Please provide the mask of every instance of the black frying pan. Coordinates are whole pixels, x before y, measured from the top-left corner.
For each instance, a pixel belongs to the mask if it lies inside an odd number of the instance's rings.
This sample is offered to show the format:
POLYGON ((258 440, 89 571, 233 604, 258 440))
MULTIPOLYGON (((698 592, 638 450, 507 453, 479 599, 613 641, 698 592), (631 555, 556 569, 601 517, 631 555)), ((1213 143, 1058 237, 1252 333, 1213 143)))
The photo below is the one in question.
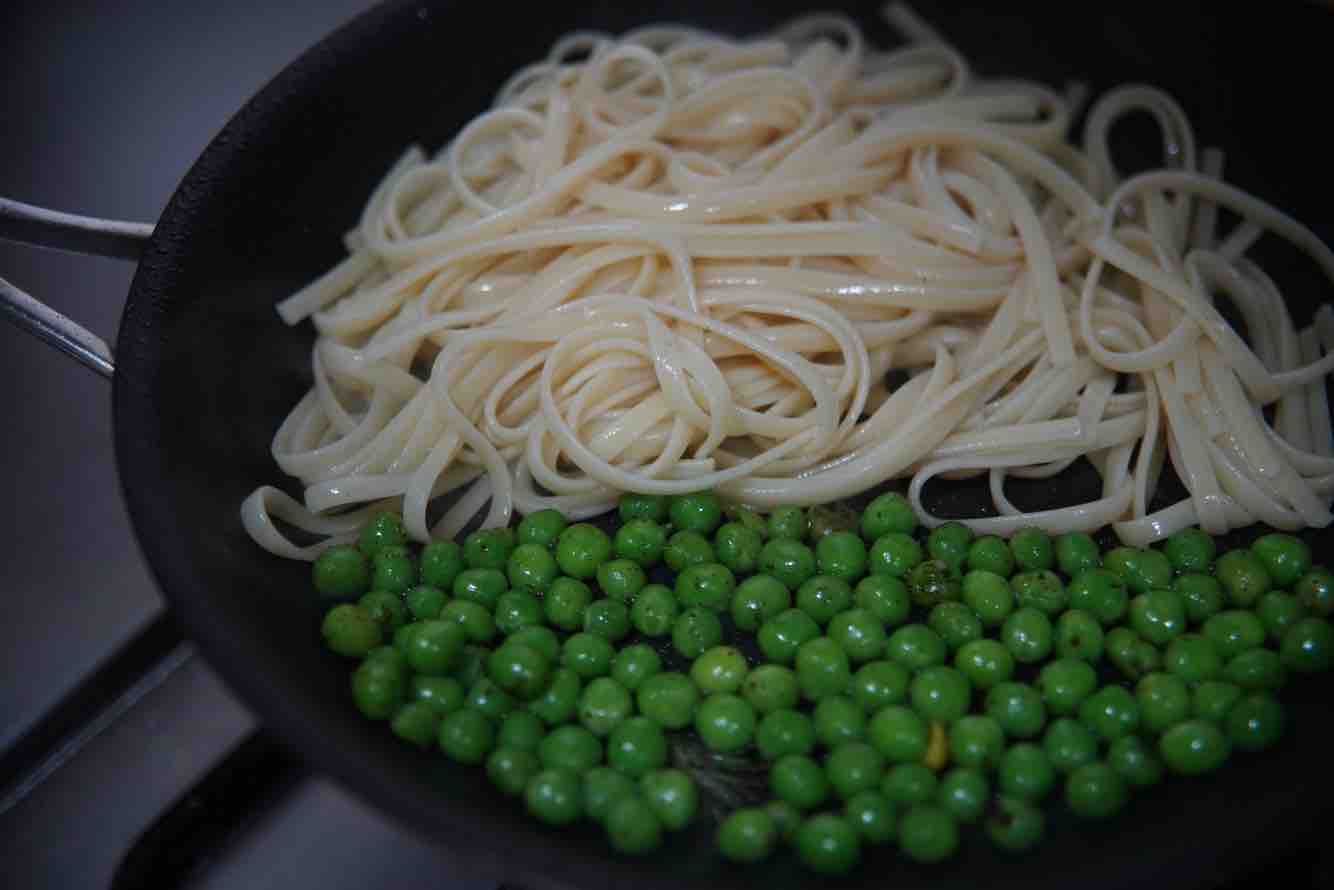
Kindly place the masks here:
MULTIPOLYGON (((148 562, 175 611, 219 671, 285 743, 389 814, 498 878, 526 887, 793 886, 814 881, 783 855, 768 865, 739 870, 712 856, 708 825, 672 838, 656 856, 638 861, 615 857, 591 827, 554 830, 530 821, 519 805, 493 791, 480 771, 456 769, 439 756, 409 749, 356 713, 347 694, 348 665, 323 650, 317 630, 322 607, 309 590, 308 566, 275 559, 255 547, 240 528, 236 505, 258 484, 277 479, 268 446, 277 424, 308 386, 309 329, 282 326, 273 304, 340 258, 340 235, 356 218, 370 189, 409 140, 436 147, 487 104, 508 72, 540 56, 559 34, 580 26, 617 32, 646 21, 679 20, 741 34, 753 33, 805 10, 807 4, 783 0, 758 6, 724 0, 653 2, 632 11, 607 2, 570 9, 480 3, 465 12, 446 2, 392 2, 360 17, 300 58, 240 111, 195 164, 168 205, 143 255, 120 328, 114 389, 117 458, 132 519, 148 562)), ((1170 89, 1190 112, 1203 144, 1222 144, 1229 152, 1229 179, 1292 211, 1334 241, 1314 129, 1325 121, 1286 115, 1294 89, 1319 113, 1327 106, 1324 46, 1334 15, 1316 4, 1227 13, 1220 7, 1080 5, 1029 14, 1012 6, 941 9, 923 2, 917 6, 986 73, 1032 76, 1057 84, 1078 77, 1099 90, 1128 80, 1154 83, 1170 89)), ((1278 752, 1235 759, 1215 778, 1165 782, 1109 824, 1083 827, 1054 806, 1046 845, 1023 859, 1001 857, 971 833, 958 860, 932 869, 909 866, 888 849, 873 851, 853 877, 827 885, 929 887, 1123 887, 1137 883, 1206 886, 1253 869, 1319 827, 1330 814, 1324 696, 1309 683, 1289 696, 1292 729, 1278 752)), ((1079 473, 1059 483, 1033 486, 1015 498, 1034 507, 1092 483, 1079 473)), ((892 39, 871 5, 849 6, 874 41, 892 39)), ((1304 323, 1329 286, 1295 292, 1293 312, 1304 323)), ((964 488, 933 491, 941 506, 961 510, 976 493, 964 488)), ((1317 552, 1328 552, 1334 536, 1317 533, 1317 552)), ((1131 156, 1144 143, 1127 136, 1131 156)))

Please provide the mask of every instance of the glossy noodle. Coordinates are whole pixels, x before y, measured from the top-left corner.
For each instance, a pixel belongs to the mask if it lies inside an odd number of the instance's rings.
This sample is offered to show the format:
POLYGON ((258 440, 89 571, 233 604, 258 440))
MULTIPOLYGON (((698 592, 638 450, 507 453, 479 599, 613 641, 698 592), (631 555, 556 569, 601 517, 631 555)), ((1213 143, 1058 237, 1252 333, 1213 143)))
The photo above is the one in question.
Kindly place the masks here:
POLYGON ((398 509, 415 540, 452 535, 479 516, 488 527, 548 506, 578 519, 608 510, 622 491, 669 494, 707 489, 758 508, 834 501, 901 478, 920 513, 923 486, 934 477, 986 476, 995 515, 964 520, 978 532, 1005 533, 1034 524, 1055 533, 1112 526, 1123 541, 1143 545, 1194 523, 1215 534, 1260 520, 1281 529, 1329 525, 1334 462, 1325 378, 1334 367, 1334 313, 1324 304, 1309 327, 1297 329, 1272 278, 1250 256, 1262 234, 1287 239, 1334 279, 1334 253, 1298 221, 1223 182, 1223 154, 1197 148, 1188 118, 1169 96, 1145 86, 1118 88, 1088 106, 1082 134, 1070 134, 1085 91, 975 77, 966 60, 903 6, 885 11, 909 42, 892 52, 869 47, 850 20, 819 14, 745 41, 675 25, 622 34, 574 33, 502 86, 494 104, 434 157, 412 146, 389 171, 346 238, 347 259, 278 307, 284 322, 314 324, 313 385, 276 432, 272 452, 280 468, 305 486, 301 503, 266 485, 241 507, 247 531, 270 552, 305 560, 350 537, 371 510, 398 509), (1007 478, 1053 476, 1082 456, 1102 476, 1102 496, 1087 504, 1026 514, 1006 497, 1007 478), (1108 135, 1120 118, 1148 112, 1163 136, 1164 169, 1125 178, 1114 165, 1108 135), (1189 492, 1178 504, 1149 512, 1164 464, 1170 463, 1189 492), (1225 321, 1213 299, 1225 293, 1248 323, 1245 340, 1225 321), (437 519, 432 503, 449 494, 453 505, 437 519), (293 544, 287 525, 319 540, 293 544), (905 384, 887 387, 889 371, 908 372, 905 384), (1241 222, 1223 231, 1221 209, 1241 222))

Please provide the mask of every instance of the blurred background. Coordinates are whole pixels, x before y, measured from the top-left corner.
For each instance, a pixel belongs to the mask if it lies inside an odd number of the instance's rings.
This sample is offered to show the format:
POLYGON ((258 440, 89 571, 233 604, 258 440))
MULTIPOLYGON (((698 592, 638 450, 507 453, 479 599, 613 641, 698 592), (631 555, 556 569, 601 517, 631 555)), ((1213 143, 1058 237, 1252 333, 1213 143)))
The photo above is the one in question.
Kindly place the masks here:
MULTIPOLYGON (((428 848, 327 783, 290 770, 277 777, 284 796, 224 859, 203 872, 169 860, 181 837, 161 825, 189 812, 168 809, 177 800, 214 802, 190 791, 254 730, 254 719, 176 632, 136 547, 122 501, 112 453, 110 386, 7 324, 0 324, 0 457, 10 507, 1 520, 4 616, 0 623, 0 873, 11 887, 111 887, 119 864, 150 828, 149 840, 167 844, 144 854, 182 884, 221 887, 345 887, 418 882, 424 873, 454 887, 492 887, 480 877, 459 872, 428 848)), ((132 221, 154 222, 191 163, 227 119, 276 72, 333 28, 373 4, 366 0, 233 1, 214 5, 148 0, 62 2, 7 0, 0 16, 0 195, 56 209, 132 221)), ((131 264, 0 243, 0 275, 112 341, 134 269, 131 264)), ((1317 76, 1324 60, 1301 51, 1255 74, 1280 90, 1248 109, 1253 130, 1227 135, 1244 146, 1299 132, 1285 105, 1297 93, 1319 106, 1326 100, 1317 76)), ((1328 175, 1282 176, 1282 188, 1264 193, 1279 205, 1320 208, 1312 222, 1331 232, 1328 175)), ((1240 66, 1253 63, 1236 28, 1220 33, 1206 16, 1174 37, 1234 54, 1240 66)), ((1200 83, 1183 85, 1187 109, 1230 113, 1239 98, 1200 83)), ((1148 79, 1173 46, 1169 40, 1145 49, 1137 75, 1148 79)), ((1116 12, 1090 22, 1090 39, 1122 39, 1116 12)), ((1286 154, 1296 171, 1316 155, 1313 140, 1294 140, 1286 154)), ((1273 54, 1275 36, 1258 17, 1249 38, 1273 54)), ((1292 886, 1331 886, 1304 861, 1292 886)), ((1245 151, 1237 168, 1243 180, 1257 174, 1245 151)), ((1063 59, 1077 63, 1078 48, 1064 47, 1063 59)))

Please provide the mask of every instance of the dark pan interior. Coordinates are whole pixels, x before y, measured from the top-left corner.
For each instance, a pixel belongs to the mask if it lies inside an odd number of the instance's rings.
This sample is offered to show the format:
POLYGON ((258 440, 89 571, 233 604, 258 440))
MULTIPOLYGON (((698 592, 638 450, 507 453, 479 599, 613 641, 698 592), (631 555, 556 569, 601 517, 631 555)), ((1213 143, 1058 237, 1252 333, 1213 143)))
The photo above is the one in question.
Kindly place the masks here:
MULTIPOLYGON (((136 277, 120 333, 115 399, 116 445, 127 500, 144 551, 173 607, 221 673, 282 739, 357 792, 492 876, 528 887, 794 886, 811 880, 785 857, 746 871, 725 866, 711 855, 706 830, 671 838, 659 854, 644 860, 615 859, 591 829, 549 830, 529 820, 519 805, 494 793, 480 771, 454 769, 439 756, 412 751, 354 712, 347 693, 347 665, 322 650, 306 565, 277 560, 252 545, 240 526, 236 506, 257 484, 279 480, 267 449, 277 424, 308 385, 309 326, 288 330, 273 313, 273 304, 340 258, 340 235, 356 220, 368 192, 408 141, 435 147, 486 105, 508 72, 540 56, 559 34, 580 26, 616 31, 647 21, 679 20, 745 35, 802 12, 804 4, 685 0, 640 4, 634 13, 614 3, 468 6, 423 1, 380 6, 312 49, 241 110, 191 170, 168 207, 136 277)), ((1316 160, 1315 120, 1287 116, 1291 93, 1317 91, 1323 41, 1334 17, 1318 5, 1273 4, 1236 13, 1219 4, 1076 4, 1029 14, 1013 4, 954 6, 921 3, 917 8, 946 32, 984 73, 1034 76, 1058 85, 1078 77, 1098 90, 1132 80, 1167 86, 1192 114, 1202 143, 1228 148, 1230 178, 1296 214, 1332 240, 1328 182, 1316 160)), ((1308 685, 1289 696, 1293 729, 1280 750, 1260 757, 1239 756, 1211 779, 1164 782, 1110 824, 1083 827, 1053 809, 1048 841, 1035 856, 1006 860, 974 838, 954 863, 933 869, 910 868, 888 849, 874 852, 852 878, 821 884, 916 887, 1120 887, 1139 882, 1202 886, 1249 869, 1329 816, 1330 778, 1320 767, 1327 698, 1308 685)), ((1080 474, 1018 494, 1028 504, 1048 503, 1091 480, 1080 474)), ((942 509, 963 509, 978 495, 974 488, 941 488, 932 497, 942 509)), ((1294 314, 1303 321, 1330 288, 1294 290, 1294 314)), ((869 5, 850 7, 876 42, 892 39, 869 5)), ((1321 532, 1311 538, 1324 553, 1334 540, 1321 532)))

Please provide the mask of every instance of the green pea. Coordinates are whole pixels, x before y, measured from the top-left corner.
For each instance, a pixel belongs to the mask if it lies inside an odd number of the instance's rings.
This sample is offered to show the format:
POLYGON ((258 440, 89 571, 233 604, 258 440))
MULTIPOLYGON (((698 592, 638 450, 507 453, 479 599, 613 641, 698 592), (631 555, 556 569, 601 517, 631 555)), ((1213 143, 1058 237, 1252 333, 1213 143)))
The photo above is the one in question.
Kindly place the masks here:
POLYGON ((860 854, 860 839, 855 829, 843 817, 830 813, 822 813, 806 819, 799 827, 794 837, 798 858, 809 869, 819 874, 832 875, 843 875, 851 872, 858 862, 860 854))
POLYGON ((1212 643, 1207 637, 1197 634, 1185 634, 1170 642, 1164 656, 1164 667, 1167 672, 1176 676, 1186 683, 1192 685, 1218 677, 1223 668, 1223 661, 1212 643))
POLYGON ((565 516, 557 510, 547 508, 527 515, 519 523, 516 530, 516 543, 520 546, 527 544, 535 544, 549 549, 554 547, 560 534, 569 526, 565 516))
POLYGON ((954 722, 949 731, 949 749, 951 760, 960 766, 976 769, 993 769, 997 765, 1004 750, 1004 734, 999 724, 991 718, 983 715, 967 715, 954 722))
POLYGON ((419 562, 419 576, 422 584, 444 591, 452 589, 455 578, 465 568, 461 547, 453 540, 432 541, 421 550, 419 562))
POLYGON ((1054 572, 1046 569, 1019 572, 1010 579, 1010 585, 1014 592, 1017 605, 1022 608, 1035 608, 1050 617, 1058 615, 1068 607, 1068 592, 1061 580, 1054 572))
POLYGON ((1116 740, 1108 747, 1107 762, 1125 781, 1129 785, 1135 787, 1148 787, 1160 781, 1164 771, 1163 764, 1149 744, 1139 735, 1127 735, 1116 740))
POLYGON ((975 569, 967 573, 962 580, 961 589, 963 602, 973 611, 985 627, 998 627, 1011 615, 1015 607, 1015 597, 1007 579, 999 574, 986 570, 975 569))
POLYGON ((1108 819, 1123 809, 1129 798, 1129 794, 1124 778, 1105 762, 1096 762, 1082 766, 1070 773, 1066 780, 1065 799, 1068 806, 1078 816, 1088 819, 1108 819))
POLYGON ((958 574, 949 564, 937 559, 928 559, 914 566, 908 574, 907 583, 910 596, 915 604, 922 607, 929 608, 939 603, 956 600, 961 597, 961 580, 958 574))
POLYGON ((391 658, 372 659, 368 658, 353 672, 350 685, 354 703, 363 715, 373 720, 389 720, 405 700, 407 691, 407 673, 402 663, 391 658))
POLYGON ((1271 587, 1273 582, 1263 562, 1250 552, 1242 550, 1231 550, 1218 558, 1215 568, 1215 575, 1227 594, 1231 603, 1238 608, 1251 608, 1271 587))
POLYGON ((868 724, 867 737, 871 744, 892 763, 920 763, 926 752, 929 734, 927 724, 913 711, 898 705, 892 705, 879 710, 868 724))
POLYGON ((786 586, 773 577, 766 575, 752 575, 738 585, 731 601, 731 616, 737 628, 744 631, 756 632, 762 624, 791 607, 791 596, 786 586))
POLYGON ((906 585, 900 579, 890 575, 870 575, 859 582, 854 591, 854 599, 856 605, 869 611, 888 629, 902 624, 908 617, 911 607, 911 603, 906 585))
POLYGON ((456 599, 471 602, 481 606, 489 612, 493 610, 501 594, 510 588, 506 575, 501 571, 490 568, 469 568, 461 572, 456 578, 451 592, 456 599))
POLYGON ((1300 578, 1294 587, 1294 592, 1306 608, 1314 615, 1321 617, 1329 617, 1334 611, 1334 575, 1322 566, 1316 566, 1300 578))
POLYGON ((755 743, 760 753, 766 760, 775 761, 787 755, 807 755, 814 749, 817 739, 813 721, 804 713, 789 709, 779 709, 766 714, 760 719, 755 732, 755 743))
POLYGON ((745 656, 736 648, 729 646, 714 646, 699 655, 693 662, 690 672, 691 679, 704 695, 737 692, 745 682, 749 669, 745 656))
POLYGON ((927 626, 919 624, 910 624, 897 629, 888 639, 886 653, 889 660, 896 662, 911 670, 919 670, 930 666, 946 663, 947 648, 943 639, 927 626))
POLYGON ((622 797, 634 796, 637 790, 635 782, 632 778, 608 766, 595 766, 583 774, 581 791, 583 808, 590 821, 600 824, 604 824, 613 803, 622 797))
POLYGON ((1031 804, 1013 797, 999 797, 986 821, 987 833, 992 842, 1002 850, 1013 853, 1024 852, 1036 846, 1041 840, 1045 830, 1045 818, 1041 809, 1031 804))
POLYGON ((865 842, 873 844, 885 844, 894 838, 896 831, 896 814, 894 804, 878 791, 862 791, 846 800, 843 813, 844 817, 865 842))
POLYGON ((757 644, 767 660, 782 664, 790 664, 794 662, 801 645, 820 635, 820 626, 805 612, 798 609, 789 609, 762 623, 757 634, 757 644))
POLYGON ((607 745, 607 760, 612 767, 632 777, 642 777, 665 766, 668 756, 668 743, 661 726, 647 716, 628 717, 616 725, 609 735, 607 745))
POLYGON ((557 538, 555 550, 556 561, 561 572, 568 576, 582 580, 592 579, 595 575, 597 567, 609 559, 612 551, 611 541, 602 530, 588 523, 576 523, 567 527, 557 538))
POLYGON ((1248 610, 1229 610, 1210 617, 1202 626, 1202 635, 1212 643, 1219 657, 1227 660, 1240 653, 1261 646, 1265 638, 1265 629, 1259 618, 1248 610))
POLYGON ((1276 690, 1286 681, 1286 667, 1280 655, 1268 649, 1253 649, 1238 654, 1228 661, 1223 670, 1222 677, 1248 691, 1261 690, 1276 690))
POLYGON ((709 492, 698 492, 668 498, 668 515, 674 527, 681 530, 693 531, 703 535, 712 534, 722 521, 722 505, 717 496, 709 492))
POLYGON ((909 806, 934 800, 939 789, 939 780, 935 772, 920 763, 912 762, 903 762, 891 766, 884 775, 881 785, 881 791, 890 800, 899 806, 909 806))
POLYGON ((1212 537, 1198 528, 1187 527, 1169 536, 1163 544, 1163 552, 1177 573, 1207 573, 1217 552, 1215 543, 1212 537))
POLYGON ((406 546, 383 546, 371 559, 371 575, 370 588, 378 590, 383 590, 402 594, 417 584, 417 564, 406 546))
POLYGON ((612 662, 610 676, 623 687, 633 692, 649 677, 660 672, 662 668, 661 657, 653 648, 642 642, 625 647, 619 651, 612 662))
POLYGON ((852 696, 867 713, 874 713, 884 706, 903 702, 908 694, 910 674, 907 669, 896 663, 880 660, 862 665, 853 675, 851 689, 852 696))
POLYGON ((681 729, 692 724, 700 694, 689 678, 678 672, 662 672, 645 679, 636 692, 636 700, 640 713, 652 719, 667 729, 681 729))
POLYGON ((563 666, 575 672, 581 679, 588 680, 609 674, 615 650, 610 641, 599 635, 586 632, 581 632, 573 635, 566 640, 562 647, 561 662, 563 666))
POLYGON ((855 583, 866 574, 867 564, 867 553, 865 545, 857 534, 847 531, 836 531, 820 538, 815 547, 817 570, 820 574, 838 578, 849 584, 855 583))
POLYGON ((829 622, 826 631, 828 637, 836 642, 844 651, 852 663, 859 664, 876 659, 884 653, 887 639, 883 626, 869 611, 861 609, 850 609, 835 615, 829 622))
POLYGON ((721 642, 723 634, 721 623, 717 615, 711 609, 695 606, 681 611, 673 626, 672 637, 674 649, 683 656, 692 660, 721 642))
POLYGON ((1173 583, 1173 589, 1181 598, 1184 604, 1188 620, 1195 624, 1201 624, 1224 609, 1225 599, 1222 588, 1216 579, 1210 575, 1187 573, 1177 577, 1173 583))
POLYGON ((1234 705, 1243 695, 1242 689, 1233 682, 1221 681, 1204 681, 1192 691, 1191 715, 1197 718, 1219 723, 1224 721, 1234 705))
POLYGON ((1227 732, 1232 745, 1244 751, 1260 751, 1273 746, 1282 736, 1285 722, 1282 707, 1272 695, 1259 693, 1249 695, 1237 702, 1227 717, 1227 732))
POLYGON ((1188 718, 1191 710, 1191 696, 1188 687, 1179 677, 1164 673, 1150 673, 1141 678, 1137 684, 1135 694, 1144 728, 1155 735, 1188 718))
POLYGON ((1016 566, 1024 572, 1033 572, 1049 570, 1055 566, 1055 551, 1050 537, 1040 529, 1026 528, 1016 532, 1011 536, 1009 544, 1016 566))
POLYGON ((824 626, 836 615, 850 608, 853 600, 853 593, 847 582, 835 577, 818 575, 808 579, 797 589, 795 600, 796 607, 807 613, 817 624, 824 626))
POLYGON ((584 609, 584 632, 602 636, 613 643, 622 639, 630 632, 629 608, 621 601, 609 599, 596 600, 584 609))
POLYGON ((362 606, 344 603, 333 607, 326 613, 321 626, 321 632, 328 648, 340 655, 357 658, 363 657, 383 642, 383 626, 362 606))
POLYGON ((465 695, 462 684, 453 677, 429 677, 418 675, 411 678, 409 694, 413 701, 425 703, 433 709, 437 714, 442 716, 463 706, 465 695))
POLYGON ((552 583, 543 597, 543 605, 545 617, 550 624, 565 631, 575 631, 582 627, 584 610, 593 602, 593 594, 588 585, 577 579, 561 576, 552 583))
POLYGON ((691 566, 676 576, 676 599, 683 607, 700 606, 716 612, 724 612, 731 606, 732 594, 736 589, 736 577, 727 567, 717 563, 704 563, 699 566, 691 566))
POLYGON ((927 617, 927 626, 940 636, 950 651, 956 651, 965 644, 980 639, 983 635, 983 627, 975 612, 964 603, 953 601, 940 603, 932 608, 927 617))
POLYGON ((899 532, 889 532, 875 539, 868 552, 868 570, 871 575, 884 574, 905 580, 909 574, 923 559, 923 551, 919 543, 908 534, 899 532))
POLYGON ((985 713, 997 721, 1008 737, 1025 739, 1036 737, 1046 724, 1046 708, 1038 691, 1026 683, 1007 681, 995 685, 987 692, 985 700, 985 713))
POLYGON ((1007 542, 997 535, 980 536, 970 545, 966 561, 966 568, 971 571, 987 571, 1007 579, 1013 573, 1015 565, 1014 557, 1007 542))
POLYGON ((475 711, 497 722, 501 720, 516 707, 515 698, 499 687, 487 675, 481 675, 470 685, 465 701, 465 709, 475 711))
POLYGON ((554 729, 543 738, 539 745, 538 752, 542 765, 549 769, 567 769, 577 774, 583 773, 599 764, 603 757, 602 744, 594 734, 583 726, 568 724, 554 729))
POLYGON ((524 793, 525 803, 529 812, 540 821, 554 825, 566 825, 578 820, 583 807, 581 782, 576 772, 564 769, 544 769, 530 779, 524 793))
POLYGON ((1095 617, 1104 626, 1114 625, 1122 619, 1128 607, 1128 593, 1120 577, 1108 570, 1094 567, 1084 569, 1074 575, 1067 589, 1071 608, 1085 611, 1095 617))
POLYGON ((436 587, 422 584, 413 588, 406 593, 403 600, 404 604, 414 619, 423 620, 438 618, 449 598, 442 589, 436 587))
POLYGON ((954 660, 955 667, 979 690, 988 690, 998 684, 1010 679, 1013 673, 1015 664, 1013 657, 1005 647, 997 641, 989 639, 979 639, 966 644, 959 649, 954 660))
POLYGON ((767 522, 767 530, 770 538, 781 538, 799 541, 805 538, 809 525, 805 511, 798 507, 779 507, 772 511, 767 522))
POLYGON ((561 642, 552 629, 542 625, 528 625, 515 630, 508 636, 507 641, 528 646, 539 652, 554 664, 559 662, 561 653, 561 642))
POLYGON ((800 644, 795 661, 795 669, 802 694, 807 699, 815 701, 830 695, 838 694, 847 689, 851 678, 851 671, 847 654, 838 643, 826 637, 817 637, 800 644))
POLYGON ((607 736, 633 713, 634 705, 631 693, 610 677, 598 677, 591 680, 583 689, 578 706, 578 718, 583 727, 599 738, 607 736))
MULTIPOLYGON (((550 678, 551 664, 545 656, 530 647, 518 643, 507 642, 492 652, 487 661, 487 672, 492 681, 507 692, 524 700, 530 700, 544 691, 550 678)), ((445 625, 449 629, 457 632, 457 627, 445 625)), ((458 643, 460 650, 463 642, 460 636, 458 643)))
POLYGON ((901 818, 899 828, 899 844, 904 854, 918 863, 932 864, 948 859, 957 851, 959 842, 957 823, 953 816, 944 808, 930 804, 920 804, 910 808, 901 818))
POLYGON ((559 726, 575 718, 582 687, 582 683, 578 674, 566 667, 560 667, 553 670, 550 683, 544 693, 528 705, 528 709, 549 726, 559 726))
POLYGON ((1304 541, 1292 535, 1280 533, 1270 533, 1256 539, 1251 546, 1251 552, 1262 565, 1275 585, 1281 588, 1289 588, 1311 569, 1312 557, 1310 549, 1304 541))
POLYGON ((997 773, 998 791, 1004 795, 1035 801, 1040 800, 1048 794, 1055 782, 1056 772, 1045 750, 1034 743, 1022 742, 1010 747, 1002 756, 997 773))
POLYGON ((764 664, 748 672, 741 687, 741 693, 759 714, 766 714, 777 710, 794 708, 800 699, 799 685, 794 672, 786 666, 775 664, 764 664))
POLYGON ((1141 638, 1138 634, 1126 627, 1118 626, 1106 632, 1104 650, 1109 660, 1129 679, 1135 680, 1147 673, 1158 669, 1162 665, 1159 651, 1150 643, 1141 638))
POLYGON ((1144 639, 1156 645, 1165 645, 1184 631, 1186 622, 1185 607, 1179 595, 1169 589, 1154 589, 1136 596, 1131 602, 1129 609, 1129 626, 1144 639))
POLYGON ((1101 659, 1104 649, 1104 636, 1101 624, 1091 613, 1078 609, 1070 609, 1060 615, 1055 625, 1055 651, 1060 658, 1075 658, 1095 663, 1101 659))
POLYGON ((493 784, 503 793, 509 796, 519 796, 525 791, 529 782, 540 770, 540 763, 536 755, 531 751, 497 747, 486 759, 486 771, 493 784))
POLYGON ((758 564, 759 555, 764 545, 764 538, 756 530, 737 523, 727 523, 719 528, 714 537, 714 549, 718 562, 737 574, 751 574, 758 564))
POLYGON ((1039 673, 1037 683, 1046 706, 1052 714, 1066 715, 1075 713, 1084 700, 1093 693, 1097 685, 1097 674, 1087 661, 1066 658, 1054 660, 1045 665, 1039 673))
POLYGON ((1119 577, 1131 593, 1144 594, 1154 589, 1170 587, 1173 577, 1173 567, 1167 556, 1156 550, 1131 547, 1118 547, 1107 552, 1103 558, 1103 567, 1119 577))
POLYGON ((1057 567, 1067 576, 1073 578, 1085 571, 1098 568, 1101 564, 1100 552, 1097 543, 1086 533, 1066 533, 1057 537, 1055 545, 1057 567))
POLYGON ((813 759, 802 755, 791 754, 778 758, 770 768, 769 779, 770 790, 777 797, 802 810, 809 810, 822 804, 828 797, 830 788, 825 772, 813 759))
POLYGON ((526 543, 516 546, 507 562, 506 571, 509 584, 512 589, 545 592, 560 574, 555 558, 547 546, 535 543, 526 543))
POLYGON ((1308 618, 1299 621, 1287 630, 1280 643, 1280 654, 1284 665, 1300 673, 1326 672, 1334 662, 1334 630, 1327 621, 1321 618, 1308 618))
POLYGON ((358 539, 359 550, 368 558, 372 558, 385 547, 401 547, 407 544, 407 535, 399 515, 391 512, 381 512, 374 515, 361 530, 358 539))
POLYGON ((642 494, 627 492, 621 495, 618 504, 618 514, 624 524, 637 519, 645 519, 659 523, 665 522, 669 519, 668 508, 668 500, 664 495, 642 494))
POLYGON ((744 808, 733 811, 720 824, 715 835, 715 843, 724 858, 741 863, 752 863, 764 860, 774 851, 778 838, 778 829, 768 812, 759 808, 744 808))
POLYGON ((1049 724, 1043 738, 1042 746, 1053 768, 1059 773, 1069 773, 1095 760, 1098 752, 1098 740, 1091 730, 1081 723, 1070 718, 1062 717, 1054 720, 1049 724))
POLYGON ((1054 631, 1051 623, 1044 611, 1031 607, 1023 607, 1012 613, 1004 622, 1001 631, 1001 640, 1019 664, 1032 664, 1045 660, 1052 648, 1054 639, 1054 631))
POLYGON ((1197 775, 1213 771, 1222 765, 1230 755, 1231 743, 1224 733, 1215 723, 1199 720, 1187 720, 1176 725, 1163 733, 1159 740, 1159 751, 1164 762, 1173 772, 1184 775, 1197 775))
POLYGON ((670 589, 660 584, 647 584, 639 593, 631 607, 630 620, 635 630, 647 637, 656 638, 670 634, 679 614, 679 608, 674 595, 670 589))
POLYGON ((917 524, 916 516, 910 502, 899 492, 890 492, 876 497, 866 507, 861 518, 860 528, 863 538, 870 543, 889 533, 896 533, 910 535, 915 531, 917 524))
POLYGON ((340 544, 324 550, 316 559, 312 567, 312 579, 315 589, 323 596, 333 598, 348 598, 361 595, 369 589, 371 581, 370 565, 365 555, 355 547, 340 544))
POLYGON ((954 573, 960 574, 964 565, 973 539, 973 533, 967 526, 955 521, 944 523, 931 531, 927 540, 927 552, 934 559, 945 563, 954 573))
POLYGON ((844 743, 832 748, 825 762, 826 773, 830 784, 837 796, 846 801, 857 794, 878 789, 885 766, 884 757, 872 746, 864 742, 854 741, 844 743))
POLYGON ((681 830, 693 821, 698 808, 698 793, 695 783, 685 771, 670 768, 652 770, 640 778, 640 788, 645 801, 656 814, 664 826, 670 830, 681 830))
POLYGON ((482 764, 494 746, 495 732, 492 723, 484 714, 466 707, 444 716, 439 723, 438 744, 442 751, 453 760, 470 765, 482 764))
POLYGON ((544 618, 542 602, 529 590, 511 590, 501 595, 497 602, 493 616, 498 631, 507 636, 511 635, 525 628, 541 626, 544 618))
POLYGON ((707 538, 698 532, 690 531, 678 531, 669 538, 663 550, 663 560, 672 571, 679 573, 692 566, 715 562, 715 558, 712 546, 707 538))
POLYGON ((497 747, 501 749, 522 750, 536 753, 545 734, 545 729, 539 717, 529 711, 517 710, 505 716, 500 724, 497 735, 497 747))
POLYGON ((817 739, 827 748, 831 750, 843 744, 860 740, 865 736, 866 717, 860 706, 847 697, 840 695, 830 695, 818 701, 812 713, 812 720, 817 739))
POLYGON ((613 540, 613 552, 618 559, 631 560, 645 569, 651 568, 662 561, 668 540, 667 529, 650 519, 634 519, 627 522, 616 531, 613 540))
POLYGON ((911 680, 910 693, 913 708, 926 719, 943 723, 950 723, 967 713, 970 702, 972 686, 968 677, 963 671, 944 666, 934 666, 923 669, 911 680))
POLYGON ((785 585, 790 590, 796 590, 809 579, 815 576, 817 567, 815 554, 809 547, 795 539, 770 537, 761 550, 758 562, 759 572, 772 576, 785 585))
POLYGON ((615 559, 598 566, 596 576, 599 587, 607 597, 626 603, 631 602, 647 583, 647 576, 644 569, 637 562, 627 559, 615 559))
POLYGON ((466 567, 478 569, 483 568, 503 571, 516 544, 513 532, 507 528, 491 528, 474 531, 465 537, 461 548, 466 567))
POLYGON ((1271 591, 1259 599, 1256 612, 1271 640, 1280 641, 1290 627, 1307 616, 1307 609, 1298 596, 1280 591, 1271 591))

